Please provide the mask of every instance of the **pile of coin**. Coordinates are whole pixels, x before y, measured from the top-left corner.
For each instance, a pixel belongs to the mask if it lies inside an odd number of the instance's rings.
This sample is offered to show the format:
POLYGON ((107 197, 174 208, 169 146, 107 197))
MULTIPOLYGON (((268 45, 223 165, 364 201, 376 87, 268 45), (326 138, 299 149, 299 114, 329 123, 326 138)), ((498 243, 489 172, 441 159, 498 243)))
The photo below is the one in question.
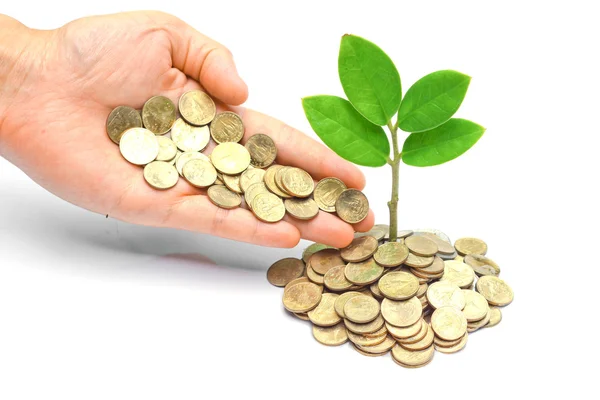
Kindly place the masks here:
POLYGON ((243 202, 261 221, 276 222, 282 219, 286 213, 297 219, 307 220, 316 217, 320 210, 336 214, 347 223, 358 223, 368 215, 369 205, 363 193, 355 189, 348 189, 343 182, 336 178, 324 178, 316 184, 310 174, 299 168, 273 164, 277 156, 277 149, 273 140, 267 135, 258 133, 250 136, 244 146, 239 143, 244 136, 244 127, 241 117, 230 111, 218 113, 214 101, 205 92, 194 90, 182 94, 177 106, 168 98, 161 96, 152 97, 145 103, 141 112, 128 106, 119 106, 110 113, 107 120, 107 133, 111 140, 119 145, 121 153, 126 160, 135 165, 144 166, 143 176, 151 187, 162 190, 174 187, 181 176, 196 188, 207 189, 207 194, 212 203, 222 208, 230 209, 241 206, 243 202), (212 139, 216 144, 209 157, 203 153, 212 139))
POLYGON ((303 251, 302 259, 288 258, 275 262, 267 272, 267 280, 275 286, 284 287, 283 302, 284 308, 297 317, 313 324, 312 332, 315 339, 324 345, 337 346, 350 341, 357 352, 367 356, 380 356, 390 352, 394 361, 403 367, 416 368, 429 364, 436 351, 443 353, 456 353, 466 346, 469 334, 483 328, 497 325, 502 317, 500 308, 513 301, 513 290, 499 277, 500 267, 486 255, 488 246, 482 240, 474 238, 461 238, 454 243, 441 231, 429 229, 399 231, 399 241, 389 242, 387 225, 375 225, 371 231, 357 234, 348 247, 339 250, 316 242, 303 251))

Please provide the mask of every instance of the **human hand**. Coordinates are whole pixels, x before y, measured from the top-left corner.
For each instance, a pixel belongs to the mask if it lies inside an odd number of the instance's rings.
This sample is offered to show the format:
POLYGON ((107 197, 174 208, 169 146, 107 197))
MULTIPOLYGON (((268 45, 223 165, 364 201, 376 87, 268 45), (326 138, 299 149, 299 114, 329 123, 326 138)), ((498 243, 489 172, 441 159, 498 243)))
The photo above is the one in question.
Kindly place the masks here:
MULTIPOLYGON (((339 247, 349 244, 355 231, 369 230, 375 220, 371 210, 365 220, 352 227, 333 215, 321 211, 314 220, 300 221, 287 216, 276 224, 262 223, 244 208, 225 210, 211 204, 205 193, 181 179, 173 189, 159 192, 147 185, 139 167, 127 163, 107 135, 104 127, 109 113, 117 105, 128 105, 138 109, 152 96, 161 94, 175 101, 186 91, 200 88, 216 99, 220 109, 231 109, 224 104, 240 105, 247 99, 247 87, 238 74, 231 54, 225 47, 203 35, 173 16, 156 12, 134 12, 76 20, 55 31, 32 31, 12 19, 0 15, 0 25, 8 26, 13 42, 15 37, 26 43, 18 56, 7 57, 7 36, 0 34, 0 80, 0 153, 24 171, 44 188, 75 205, 128 222, 146 225, 184 229, 273 247, 294 247, 301 237, 339 247)), ((273 137, 278 149, 277 163, 303 168, 317 180, 331 175, 340 178, 350 187, 362 189, 365 183, 363 174, 354 166, 311 138, 275 119, 248 109, 232 107, 242 117, 245 127, 245 139, 256 133, 264 133, 273 137)))

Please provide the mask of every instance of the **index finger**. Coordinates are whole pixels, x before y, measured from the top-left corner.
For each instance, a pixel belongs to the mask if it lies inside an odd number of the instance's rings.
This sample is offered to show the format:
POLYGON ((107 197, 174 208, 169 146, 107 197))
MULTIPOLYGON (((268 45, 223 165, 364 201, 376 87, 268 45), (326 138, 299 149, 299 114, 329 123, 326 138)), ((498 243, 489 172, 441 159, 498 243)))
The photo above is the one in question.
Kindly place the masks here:
POLYGON ((328 177, 336 177, 342 180, 348 187, 362 190, 366 184, 364 175, 356 166, 340 157, 336 153, 300 131, 276 119, 250 109, 235 108, 236 112, 242 117, 245 128, 243 143, 251 136, 258 133, 266 134, 274 140, 278 151, 276 162, 283 165, 299 167, 307 171, 316 181, 328 177))

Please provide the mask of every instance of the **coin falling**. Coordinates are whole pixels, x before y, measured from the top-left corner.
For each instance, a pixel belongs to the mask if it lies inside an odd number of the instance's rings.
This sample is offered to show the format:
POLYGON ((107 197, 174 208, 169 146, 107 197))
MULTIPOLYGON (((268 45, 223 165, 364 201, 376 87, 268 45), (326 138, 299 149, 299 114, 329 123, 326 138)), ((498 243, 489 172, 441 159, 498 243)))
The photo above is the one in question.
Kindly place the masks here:
POLYGON ((327 177, 316 183, 309 172, 300 168, 273 164, 277 157, 277 147, 272 138, 265 133, 247 134, 241 116, 229 111, 217 113, 214 101, 205 93, 199 90, 193 90, 182 94, 176 106, 168 97, 154 96, 145 103, 141 112, 129 106, 118 106, 107 116, 106 129, 108 137, 119 146, 122 156, 132 164, 144 167, 144 177, 150 187, 160 190, 171 188, 178 182, 172 168, 155 162, 169 163, 190 185, 206 190, 206 194, 214 206, 226 209, 241 207, 251 210, 258 219, 271 223, 278 222, 287 214, 298 220, 309 220, 317 217, 321 211, 336 212, 336 204, 340 199, 338 217, 348 223, 356 223, 365 218, 369 211, 368 202, 363 193, 355 189, 348 189, 339 178, 327 177), (217 145, 209 156, 203 153, 209 146, 212 138, 217 145), (259 207, 253 207, 256 197, 259 207), (224 186, 217 189, 210 189, 214 186, 224 186), (245 145, 239 144, 245 137, 245 145), (177 119, 177 110, 182 117, 177 119))
MULTIPOLYGON (((349 341, 358 354, 373 357, 390 353, 395 363, 406 368, 420 368, 430 363, 436 352, 447 354, 455 353, 464 349, 471 334, 480 329, 498 325, 502 319, 501 307, 512 302, 514 295, 512 289, 498 277, 500 270, 495 263, 485 256, 473 253, 466 256, 444 261, 440 256, 454 252, 454 246, 444 233, 434 230, 402 231, 405 238, 417 238, 404 242, 389 242, 386 225, 377 225, 370 232, 355 235, 355 239, 347 248, 335 249, 316 242, 304 250, 302 258, 287 258, 272 265, 267 274, 268 281, 277 286, 287 285, 284 291, 284 306, 296 316, 311 322, 313 336, 317 342, 329 346, 339 346, 349 341), (306 277, 299 277, 306 265, 306 277), (473 281, 478 279, 473 290, 473 281)), ((482 251, 481 239, 469 239, 466 247, 456 246, 461 251, 482 251)), ((319 188, 317 184, 315 197, 319 188)))

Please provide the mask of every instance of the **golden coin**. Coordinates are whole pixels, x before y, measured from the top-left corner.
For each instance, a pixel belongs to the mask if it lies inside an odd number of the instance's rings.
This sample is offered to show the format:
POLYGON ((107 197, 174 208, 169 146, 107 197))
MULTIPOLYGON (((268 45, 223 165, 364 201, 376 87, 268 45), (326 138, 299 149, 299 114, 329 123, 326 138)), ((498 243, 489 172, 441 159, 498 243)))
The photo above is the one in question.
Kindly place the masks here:
POLYGON ((232 112, 226 111, 216 115, 210 125, 210 132, 215 142, 219 144, 229 142, 239 142, 242 138, 244 134, 244 128, 242 120, 238 115, 232 112))
POLYGON ((264 134, 255 134, 250 136, 246 142, 245 146, 249 152, 251 157, 251 165, 257 168, 266 168, 272 164, 275 160, 277 155, 277 148, 272 138, 264 134))
POLYGON ((491 318, 491 313, 489 307, 487 312, 483 318, 477 321, 468 322, 467 327, 467 332, 470 333, 475 331, 481 328, 486 326, 489 322, 491 318))
POLYGON ((316 203, 313 199, 309 198, 297 199, 291 198, 293 199, 287 199, 284 201, 285 209, 292 217, 303 220, 309 220, 314 218, 318 215, 319 209, 316 203))
POLYGON ((428 289, 428 284, 426 283, 424 283, 419 285, 419 289, 417 292, 416 296, 420 298, 421 297, 425 296, 428 289))
POLYGON ((183 152, 179 157, 175 163, 175 166, 180 175, 183 176, 183 168, 187 162, 196 159, 202 160, 210 163, 209 158, 205 155, 201 153, 197 152, 183 152))
POLYGON ((443 274, 445 265, 444 266, 444 262, 440 257, 436 256, 435 256, 433 261, 429 266, 420 268, 417 268, 419 272, 423 274, 434 275, 443 274))
POLYGON ((307 267, 306 272, 308 279, 313 282, 320 285, 324 285, 324 276, 319 274, 314 271, 312 267, 308 263, 307 267))
POLYGON ((272 285, 281 287, 285 286, 294 280, 301 277, 304 271, 305 266, 303 261, 296 258, 284 258, 271 265, 267 272, 267 279, 272 285))
POLYGON ((405 265, 415 268, 425 268, 433 264, 433 263, 435 259, 434 257, 426 257, 420 256, 410 253, 409 252, 408 256, 404 262, 405 265))
POLYGON ((379 337, 382 335, 387 334, 387 330, 385 326, 382 326, 380 329, 374 332, 370 333, 366 333, 362 334, 363 336, 368 337, 379 337))
POLYGON ((417 276, 415 275, 418 280, 419 284, 420 285, 424 283, 429 283, 431 280, 431 278, 424 278, 426 279, 417 276))
POLYGON ((337 178, 329 177, 320 180, 314 188, 314 198, 321 210, 328 212, 335 212, 336 210, 335 206, 337 200, 342 192, 347 189, 346 185, 342 181, 337 178))
POLYGON ((467 321, 462 312, 454 307, 448 306, 447 306, 436 309, 433 313, 431 319, 431 325, 436 335, 445 340, 449 341, 458 339, 466 333, 467 325, 467 321))
POLYGON ((209 95, 199 90, 193 90, 185 93, 179 98, 179 110, 183 118, 190 124, 198 126, 206 125, 214 119, 216 112, 216 107, 214 102, 209 95))
POLYGON ((426 364, 431 361, 434 355, 434 347, 432 346, 423 350, 413 351, 405 349, 399 345, 397 345, 392 348, 392 355, 393 359, 399 363, 404 366, 413 367, 421 366, 426 364))
POLYGON ((350 245, 340 250, 341 256, 345 261, 350 262, 360 262, 365 260, 369 258, 377 251, 378 247, 378 240, 371 236, 364 236, 362 237, 356 238, 352 241, 350 245))
POLYGON ((341 193, 336 202, 335 206, 338 216, 347 223, 354 224, 362 221, 367 217, 369 210, 369 204, 365 195, 360 191, 356 189, 346 189, 341 193))
POLYGON ((388 334, 385 332, 379 336, 370 336, 370 337, 363 335, 355 333, 349 330, 347 330, 348 339, 356 345, 367 346, 374 346, 384 342, 388 334))
POLYGON ((405 327, 397 327, 390 324, 386 322, 386 328, 391 335, 398 339, 406 339, 418 335, 424 325, 422 323, 422 319, 420 319, 412 325, 405 327))
POLYGON ((171 129, 171 138, 178 148, 183 152, 190 151, 201 151, 205 149, 210 140, 210 131, 208 126, 193 126, 185 122, 182 118, 176 120, 171 129))
POLYGON ((500 308, 496 307, 491 307, 490 310, 490 319, 488 323, 485 327, 487 328, 492 327, 499 324, 502 319, 502 314, 500 308))
POLYGON ((463 340, 464 336, 452 341, 447 341, 442 339, 437 336, 434 336, 434 343, 437 350, 437 347, 442 347, 446 348, 449 347, 453 347, 457 345, 463 340))
POLYGON ((425 257, 434 256, 438 251, 438 247, 436 243, 427 237, 423 236, 413 235, 405 238, 405 244, 409 249, 413 253, 419 256, 425 257))
POLYGON ((372 321, 380 314, 380 306, 378 301, 368 296, 357 296, 349 299, 344 306, 344 313, 347 319, 356 323, 367 323, 372 321))
POLYGON ((144 178, 149 185, 156 189, 160 189, 162 190, 174 187, 178 183, 179 176, 174 166, 166 162, 160 161, 155 161, 146 165, 143 172, 144 178))
POLYGON ((324 276, 328 271, 330 269, 337 266, 345 266, 345 261, 341 258, 339 250, 331 248, 327 248, 316 252, 310 257, 310 263, 313 269, 318 273, 324 276))
POLYGON ((348 338, 346 328, 344 324, 340 322, 336 325, 329 327, 322 327, 314 325, 312 329, 313 337, 320 343, 329 346, 338 346, 343 344, 347 342, 348 338))
POLYGON ((420 340, 413 343, 406 343, 398 342, 402 347, 408 350, 415 351, 423 350, 428 348, 432 346, 434 341, 434 336, 435 336, 433 331, 427 323, 425 323, 425 328, 426 334, 420 340))
POLYGON ((458 286, 450 282, 440 281, 431 284, 427 291, 427 300, 432 307, 439 308, 447 306, 451 306, 459 310, 464 310, 466 302, 465 295, 465 291, 461 290, 458 286))
POLYGON ((228 209, 232 209, 241 206, 241 196, 238 194, 231 191, 226 187, 221 185, 214 185, 208 188, 207 193, 210 201, 214 204, 221 208, 228 209))
POLYGON ((223 143, 216 146, 210 156, 210 158, 216 169, 223 174, 232 175, 236 175, 241 173, 248 168, 250 161, 250 156, 246 148, 238 143, 230 142, 223 143))
POLYGON ((376 345, 364 346, 356 344, 356 347, 366 353, 381 355, 386 353, 391 350, 391 349, 396 343, 395 339, 389 335, 386 335, 385 340, 380 343, 376 345))
POLYGON ((305 313, 291 313, 291 314, 300 319, 305 321, 309 321, 308 315, 305 313))
POLYGON ((478 279, 476 286, 477 291, 492 305, 499 306, 504 306, 509 304, 513 301, 514 295, 512 290, 506 282, 495 276, 483 276, 478 279))
POLYGON ((241 195, 243 192, 240 186, 240 175, 223 175, 223 181, 225 185, 230 190, 241 195))
POLYGON ((216 171, 211 163, 207 161, 199 159, 192 159, 186 163, 182 170, 184 178, 192 185, 200 188, 204 188, 214 184, 217 177, 216 171))
POLYGON ((167 133, 173 125, 176 119, 176 108, 172 101, 166 97, 162 96, 154 96, 145 103, 142 110, 142 119, 145 128, 157 135, 161 135, 167 133))
POLYGON ((245 191, 244 195, 246 203, 251 210, 251 208, 252 202, 257 195, 261 193, 270 193, 264 183, 261 182, 250 185, 251 186, 245 191))
POLYGON ((455 248, 458 253, 463 256, 472 254, 485 255, 487 251, 487 244, 483 241, 479 239, 475 238, 460 238, 455 243, 455 248))
POLYGON ((355 344, 354 343, 352 347, 353 347, 355 351, 364 356, 371 357, 378 357, 386 355, 388 353, 369 353, 362 350, 355 344))
POLYGON ((149 130, 142 128, 131 128, 125 132, 122 136, 119 144, 121 153, 126 160, 131 163, 137 165, 145 165, 155 160, 159 151, 159 145, 156 136, 149 130))
POLYGON ((484 276, 489 275, 498 276, 500 273, 500 269, 498 265, 492 260, 487 257, 480 255, 475 254, 471 254, 464 257, 463 262, 472 267, 475 273, 479 276, 484 276))
POLYGON ((413 297, 408 300, 397 301, 384 298, 381 304, 381 313, 386 322, 397 327, 407 327, 417 322, 422 317, 422 305, 418 298, 413 297))
MULTIPOLYGON (((176 166, 176 163, 181 155, 184 154, 180 151, 178 149, 176 155, 172 160, 169 161, 172 165, 176 166)), ((159 138, 158 136, 157 139, 159 138)), ((181 176, 181 173, 180 174, 181 176)))
MULTIPOLYGON (((344 269, 345 271, 345 265, 340 265, 332 268, 327 271, 324 276, 324 285, 329 289, 333 291, 341 291, 351 289, 353 286, 353 284, 345 278, 344 269)), ((311 260, 311 265, 313 265, 312 262, 312 257, 311 260)))
POLYGON ((260 193, 253 198, 252 206, 252 210, 259 220, 271 223, 280 221, 285 216, 285 208, 282 199, 271 193, 260 193))
POLYGON ((278 171, 284 167, 280 165, 271 165, 266 171, 264 178, 264 182, 268 189, 273 193, 280 197, 284 198, 291 198, 292 196, 282 191, 277 185, 275 181, 275 176, 278 171))
POLYGON ((283 300, 284 307, 289 311, 297 313, 308 312, 317 306, 321 300, 322 290, 319 286, 313 283, 305 282, 296 284, 284 291, 283 300))
POLYGON ((377 263, 385 267, 395 267, 405 262, 409 256, 409 251, 408 247, 401 243, 397 242, 389 242, 379 246, 373 257, 377 263))
POLYGON ((282 181, 283 177, 283 174, 289 169, 291 169, 291 167, 284 166, 282 167, 277 169, 275 175, 274 180, 277 187, 281 192, 285 193, 290 196, 293 196, 293 194, 288 192, 283 185, 282 181))
POLYGON ((489 311, 489 306, 487 300, 480 294, 472 290, 461 290, 464 295, 465 302, 465 306, 463 312, 468 322, 479 321, 484 318, 489 311))
POLYGON ((109 137, 114 143, 119 144, 121 137, 128 129, 135 128, 142 128, 142 120, 139 112, 131 107, 123 106, 119 106, 112 110, 107 119, 106 126, 107 133, 109 137))
POLYGON ((412 274, 416 276, 420 281, 422 284, 421 280, 439 279, 443 276, 443 272, 439 274, 430 274, 424 273, 419 269, 413 268, 409 268, 408 271, 412 274))
POLYGON ((294 196, 303 198, 311 195, 314 189, 314 182, 310 174, 299 168, 288 168, 283 175, 282 178, 283 189, 294 196))
POLYGON ((368 285, 378 280, 382 275, 384 271, 383 267, 374 262, 374 261, 371 257, 370 259, 355 263, 348 263, 344 270, 345 275, 347 280, 357 285, 368 285))
POLYGON ((321 250, 329 248, 333 248, 331 246, 319 243, 314 243, 310 245, 303 251, 302 258, 306 264, 307 263, 309 258, 315 253, 321 250))
POLYGON ((454 255, 455 251, 454 247, 449 240, 447 241, 443 238, 448 236, 440 232, 440 234, 444 236, 441 237, 434 233, 426 231, 415 231, 414 234, 416 236, 420 236, 425 237, 429 239, 435 243, 438 247, 438 253, 449 255, 454 255))
POLYGON ((241 174, 240 179, 240 186, 243 192, 246 192, 251 185, 255 183, 262 183, 265 175, 266 171, 262 169, 249 167, 248 169, 241 174))
POLYGON ((346 318, 344 313, 343 308, 347 301, 351 298, 358 295, 363 295, 362 293, 355 291, 348 291, 350 292, 345 292, 340 295, 339 296, 336 300, 334 307, 337 314, 342 318, 346 318))
POLYGON ((418 333, 413 336, 406 338, 398 338, 397 341, 402 344, 412 344, 417 342, 421 340, 427 335, 428 331, 428 325, 426 321, 422 318, 420 319, 421 327, 421 328, 418 333))
POLYGON ((355 323, 347 319, 344 319, 345 327, 350 331, 359 334, 366 334, 378 331, 384 326, 384 321, 380 314, 374 320, 370 322, 365 324, 355 323))
POLYGON ((373 282, 369 287, 369 289, 372 295, 376 298, 380 300, 383 299, 383 295, 379 290, 378 286, 378 282, 373 282))
POLYGON ((455 353, 461 350, 466 346, 468 338, 468 333, 465 333, 464 335, 456 345, 449 347, 445 347, 439 346, 434 344, 435 350, 439 351, 439 352, 448 354, 453 353, 455 353))
POLYGON ((404 368, 410 369, 414 369, 421 368, 428 365, 431 361, 432 360, 430 360, 423 364, 419 365, 410 366, 397 361, 397 360, 392 357, 392 360, 398 365, 404 368))
POLYGON ((415 296, 419 289, 420 285, 416 277, 409 273, 401 271, 396 272, 391 272, 385 275, 380 279, 378 284, 380 292, 387 298, 393 300, 405 300, 415 296))
POLYGON ((331 293, 324 293, 318 306, 312 310, 308 312, 308 316, 311 322, 316 325, 324 327, 327 327, 335 325, 341 322, 341 318, 335 311, 334 304, 339 295, 331 293))
POLYGON ((177 148, 174 143, 170 138, 163 136, 158 136, 157 139, 159 146, 159 151, 155 161, 160 161, 171 162, 177 156, 178 152, 177 148))
POLYGON ((473 284, 475 274, 472 269, 472 268, 462 262, 453 260, 449 260, 444 262, 444 273, 440 281, 448 281, 455 284, 462 288, 466 288, 473 284))
MULTIPOLYGON (((310 282, 308 278, 305 276, 301 276, 301 277, 294 279, 290 281, 285 285, 284 290, 284 291, 288 289, 290 287, 298 283, 305 282, 310 282)), ((273 284, 273 283, 269 281, 269 282, 273 284)), ((274 286, 278 286, 280 285, 276 285, 274 286)))
POLYGON ((375 224, 372 229, 367 232, 356 232, 354 236, 356 238, 367 236, 371 236, 373 237, 378 241, 383 240, 385 237, 389 232, 389 226, 384 224, 375 224))

